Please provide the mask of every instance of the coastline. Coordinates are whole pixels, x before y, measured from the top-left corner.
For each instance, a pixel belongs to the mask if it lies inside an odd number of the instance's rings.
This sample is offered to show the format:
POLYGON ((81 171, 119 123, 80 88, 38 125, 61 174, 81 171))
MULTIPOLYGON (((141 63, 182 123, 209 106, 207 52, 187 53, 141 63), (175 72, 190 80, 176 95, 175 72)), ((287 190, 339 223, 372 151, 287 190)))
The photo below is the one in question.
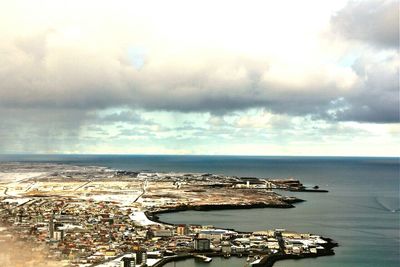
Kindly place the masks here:
MULTIPOLYGON (((328 243, 324 245, 325 251, 320 251, 315 254, 301 254, 297 255, 289 254, 274 254, 262 257, 259 263, 256 263, 248 266, 255 267, 273 267, 274 264, 279 261, 290 260, 290 259, 294 260, 298 260, 310 258, 316 258, 326 256, 332 256, 336 254, 333 250, 334 247, 338 247, 338 244, 331 239, 322 237, 322 239, 326 240, 328 243)), ((195 253, 166 257, 156 263, 153 267, 161 267, 168 263, 172 262, 183 261, 181 260, 191 259, 195 260, 197 255, 202 255, 213 258, 214 257, 224 257, 224 254, 220 252, 206 252, 204 253, 195 253)), ((241 257, 250 255, 248 253, 242 253, 241 257)), ((233 257, 237 257, 239 255, 230 255, 233 257)))
POLYGON ((315 193, 327 193, 330 191, 323 189, 291 189, 287 191, 294 192, 300 192, 315 193))
MULTIPOLYGON (((99 210, 107 210, 113 213, 120 213, 121 205, 134 206, 136 211, 124 208, 126 217, 117 218, 116 227, 112 227, 117 233, 119 225, 127 225, 131 220, 136 225, 146 229, 153 235, 161 237, 168 235, 173 242, 176 237, 183 234, 177 232, 177 228, 182 226, 161 221, 159 214, 191 210, 198 211, 253 209, 269 208, 276 209, 285 209, 294 208, 296 203, 306 201, 293 196, 284 196, 273 191, 269 187, 263 188, 251 187, 248 181, 245 188, 230 187, 221 192, 219 186, 215 187, 214 179, 233 182, 223 175, 205 179, 201 174, 174 174, 171 179, 171 174, 163 174, 143 173, 138 179, 132 180, 129 174, 117 171, 111 175, 112 171, 105 172, 97 168, 90 171, 77 168, 72 170, 60 168, 53 174, 48 174, 52 179, 44 176, 45 181, 40 190, 29 192, 29 196, 41 200, 31 202, 41 207, 46 203, 52 207, 60 201, 69 201, 72 195, 79 196, 82 190, 95 200, 85 198, 79 199, 79 209, 88 209, 93 210, 93 205, 99 210), (133 203, 120 196, 125 194, 129 195, 134 193, 135 198, 133 203), (103 192, 111 192, 118 197, 103 197, 103 192), (186 193, 187 201, 182 201, 176 197, 186 193), (84 177, 96 177, 101 179, 88 182, 84 177), (183 179, 190 182, 184 183, 185 188, 181 189, 183 179), (211 189, 200 189, 198 184, 211 189), (70 196, 64 192, 66 188, 70 191, 70 196), (119 178, 110 181, 110 176, 119 178), (97 200, 94 196, 100 196, 97 200)), ((252 262, 252 266, 272 266, 277 260, 334 255, 333 251, 324 248, 327 242, 321 241, 319 236, 308 233, 302 234, 279 229, 254 232, 241 232, 226 228, 218 229, 212 226, 205 226, 192 224, 187 227, 192 230, 191 240, 185 245, 172 245, 164 239, 154 239, 156 244, 148 244, 145 249, 157 249, 161 244, 168 253, 160 258, 157 266, 162 266, 169 262, 193 257, 198 259, 205 255, 211 257, 250 256, 247 260, 252 262), (218 231, 232 231, 226 235, 226 242, 215 241, 218 231), (196 249, 196 240, 208 240, 208 249, 196 249), (240 235, 241 241, 235 241, 229 234, 240 235), (300 246, 298 240, 304 240, 304 247, 300 246), (177 249, 168 250, 169 246, 177 249), (212 240, 216 242, 210 247, 212 240), (250 243, 250 237, 255 239, 250 243)), ((51 231, 57 230, 51 223, 53 219, 60 220, 62 215, 49 214, 47 209, 42 212, 47 219, 48 242, 52 243, 57 241, 69 244, 74 242, 73 238, 56 240, 51 231)), ((30 223, 30 219, 17 212, 16 216, 10 216, 9 221, 17 225, 30 223)), ((20 185, 12 187, 14 194, 20 193, 25 196, 28 189, 32 188, 32 182, 25 181, 27 189, 20 185)), ((99 223, 96 221, 85 222, 89 219, 85 216, 78 216, 77 219, 90 226, 99 223)), ((99 249, 99 253, 114 253, 120 256, 123 249, 108 252, 103 249, 99 249)), ((102 220, 109 222, 110 226, 116 222, 106 217, 102 220)), ((123 245, 126 239, 120 238, 119 243, 123 245)), ((6 203, 5 209, 14 209, 6 203)), ((17 202, 14 206, 20 207, 17 202)), ((82 257, 82 262, 87 260, 82 257)), ((35 179, 33 183, 39 182, 35 179)), ((101 259, 97 262, 103 263, 101 259)))
POLYGON ((246 205, 226 204, 221 204, 211 205, 213 204, 205 205, 183 205, 169 208, 155 211, 148 211, 150 210, 144 212, 149 219, 155 222, 170 225, 176 225, 171 223, 161 221, 158 215, 159 214, 172 213, 186 211, 203 211, 224 210, 247 209, 265 208, 269 208, 286 209, 295 208, 294 203, 304 202, 305 200, 296 198, 298 199, 294 200, 286 201, 285 200, 286 204, 277 204, 259 203, 255 203, 246 205))
POLYGON ((255 267, 271 267, 278 261, 293 259, 294 260, 299 260, 309 258, 314 258, 326 256, 332 256, 336 254, 333 250, 334 247, 338 247, 338 243, 334 241, 330 238, 320 237, 324 240, 328 242, 324 245, 321 246, 325 247, 323 251, 319 251, 315 254, 301 254, 297 255, 291 254, 273 254, 265 257, 261 259, 260 263, 253 265, 255 267))
MULTIPOLYGON (((149 211, 145 211, 144 213, 149 220, 159 223, 173 226, 178 224, 170 223, 160 220, 158 214, 179 212, 192 210, 199 211, 206 211, 230 209, 242 209, 265 208, 294 208, 295 206, 291 204, 287 205, 268 204, 262 203, 256 203, 258 204, 246 205, 235 205, 231 204, 223 205, 212 205, 190 206, 182 206, 153 212, 149 211)), ((314 254, 309 253, 296 255, 292 254, 273 254, 262 257, 259 263, 256 263, 248 266, 261 267, 272 267, 277 261, 290 260, 288 259, 299 260, 309 258, 314 258, 326 256, 331 256, 335 255, 333 248, 338 247, 338 243, 334 241, 330 238, 320 237, 328 243, 321 245, 324 249, 318 251, 314 254)), ((200 253, 196 253, 192 254, 178 255, 172 257, 164 258, 152 267, 161 267, 170 262, 185 260, 190 258, 195 259, 195 255, 200 253)), ((209 257, 222 257, 225 255, 220 252, 206 252, 200 254, 209 257)), ((306 201, 301 199, 296 199, 296 201, 291 203, 306 201)), ((236 231, 240 233, 251 233, 249 232, 244 232, 236 231)), ((242 253, 245 256, 250 254, 248 253, 242 253)), ((231 230, 235 231, 236 230, 227 228, 227 230, 231 230)), ((231 256, 237 256, 236 254, 231 256)))

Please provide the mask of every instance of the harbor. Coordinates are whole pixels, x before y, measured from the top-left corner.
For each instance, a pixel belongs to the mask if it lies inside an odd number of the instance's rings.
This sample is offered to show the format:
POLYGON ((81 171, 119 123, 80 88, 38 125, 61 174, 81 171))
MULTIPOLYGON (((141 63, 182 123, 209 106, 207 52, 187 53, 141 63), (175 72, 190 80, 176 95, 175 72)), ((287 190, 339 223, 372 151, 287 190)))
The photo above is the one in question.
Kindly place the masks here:
MULTIPOLYGON (((298 260, 288 259, 274 263, 274 267, 335 267, 339 266, 353 267, 355 260, 359 266, 379 266, 384 262, 385 266, 398 267, 398 227, 399 223, 398 212, 391 212, 398 209, 398 159, 360 158, 327 158, 287 157, 283 158, 269 157, 258 158, 244 157, 196 157, 174 156, 167 157, 135 156, 59 156, 56 160, 67 163, 80 162, 85 166, 105 166, 133 171, 143 169, 149 170, 157 166, 166 172, 184 172, 205 170, 211 173, 224 173, 231 175, 266 177, 289 177, 295 174, 308 186, 317 185, 330 190, 323 195, 304 192, 281 191, 277 190, 278 193, 307 200, 295 204, 295 208, 283 209, 268 209, 262 208, 231 210, 187 211, 159 214, 160 220, 172 224, 185 224, 214 225, 219 228, 232 229, 242 232, 250 232, 265 229, 285 228, 303 232, 311 231, 325 236, 332 237, 339 242, 340 246, 334 249, 336 255, 328 257, 308 258, 298 260), (165 166, 164 161, 175 162, 165 166), (378 225, 376 218, 380 218, 378 225), (215 162, 221 162, 216 166, 215 162)), ((190 259, 167 263, 165 267, 242 267, 247 264, 246 257, 237 258, 233 256, 227 259, 223 257, 214 257, 211 263, 203 263, 190 259)), ((17 182, 42 173, 33 173, 32 166, 21 170, 20 174, 8 169, 0 173, 7 178, 18 177, 17 182)), ((32 247, 16 247, 9 243, 2 251, 3 255, 9 251, 26 251, 22 256, 19 252, 17 259, 30 259, 32 247)), ((118 200, 123 202, 126 198, 107 195, 103 198, 108 201, 118 200)), ((50 161, 49 157, 36 156, 34 160, 50 161)), ((12 160, 33 160, 28 157, 16 157, 12 160)), ((40 254, 36 246, 36 257, 40 254)), ((20 205, 26 201, 21 198, 20 205)), ((132 201, 138 196, 134 195, 132 201)))
POLYGON ((0 204, 0 211, 3 215, 1 223, 6 227, 0 235, 2 242, 13 242, 23 239, 29 239, 40 248, 40 254, 65 266, 87 267, 96 266, 102 267, 129 266, 161 266, 168 262, 192 258, 204 263, 211 263, 214 257, 249 257, 249 265, 254 266, 267 265, 288 255, 307 257, 316 257, 334 254, 333 249, 337 243, 310 232, 296 232, 280 228, 257 231, 240 232, 230 227, 220 228, 207 224, 171 224, 159 220, 160 214, 191 210, 198 212, 225 210, 242 210, 271 208, 284 210, 293 209, 295 204, 303 201, 298 197, 281 195, 273 190, 303 189, 301 182, 292 178, 282 179, 266 179, 220 175, 205 173, 166 173, 146 171, 136 172, 98 167, 82 168, 77 166, 59 165, 37 165, 3 164, 2 169, 21 174, 28 170, 26 178, 15 181, 5 181, 1 184, 3 195, 0 204))

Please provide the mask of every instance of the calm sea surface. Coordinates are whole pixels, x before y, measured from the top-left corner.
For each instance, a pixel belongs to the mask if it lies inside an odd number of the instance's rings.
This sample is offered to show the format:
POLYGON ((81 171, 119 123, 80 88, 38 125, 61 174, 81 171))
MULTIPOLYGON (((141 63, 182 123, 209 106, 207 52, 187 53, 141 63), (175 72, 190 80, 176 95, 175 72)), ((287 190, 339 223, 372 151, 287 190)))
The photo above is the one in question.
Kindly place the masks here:
MULTIPOLYGON (((206 172, 242 176, 271 177, 294 177, 300 179, 305 185, 317 185, 330 191, 329 193, 281 193, 293 195, 306 200, 292 209, 258 209, 214 211, 203 212, 197 211, 189 211, 162 215, 160 219, 172 223, 185 223, 208 224, 245 231, 280 228, 297 231, 311 232, 335 239, 340 245, 336 250, 335 256, 295 261, 284 261, 276 263, 276 267, 335 266, 400 266, 399 249, 400 241, 399 158, 362 158, 310 157, 240 157, 218 156, 159 156, 73 155, 19 156, 0 155, 0 161, 21 161, 56 162, 83 165, 96 165, 129 170, 179 171, 186 172, 206 172)), ((202 263, 191 260, 175 263, 179 267, 222 266, 241 267, 245 264, 244 259, 233 258, 229 260, 215 258, 211 264, 202 263)), ((175 266, 169 263, 168 267, 175 266)))

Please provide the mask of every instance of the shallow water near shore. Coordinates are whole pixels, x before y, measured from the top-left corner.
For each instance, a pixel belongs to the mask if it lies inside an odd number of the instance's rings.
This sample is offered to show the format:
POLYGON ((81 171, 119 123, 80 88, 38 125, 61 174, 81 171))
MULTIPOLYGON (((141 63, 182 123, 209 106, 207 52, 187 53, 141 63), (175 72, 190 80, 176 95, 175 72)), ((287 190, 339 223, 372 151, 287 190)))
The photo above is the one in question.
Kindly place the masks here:
MULTIPOLYGON (((399 233, 400 222, 399 203, 399 158, 347 158, 325 157, 257 157, 193 156, 116 156, 104 155, 100 156, 76 155, 62 156, 58 155, 32 156, 18 156, 0 156, 0 161, 9 160, 51 162, 69 163, 83 165, 96 165, 129 170, 140 170, 147 169, 161 171, 206 172, 242 176, 253 176, 270 178, 293 177, 300 179, 305 185, 318 185, 323 189, 328 189, 330 193, 321 193, 279 192, 288 195, 294 195, 307 201, 298 204, 292 209, 261 209, 202 211, 190 211, 162 214, 159 219, 171 223, 211 224, 220 227, 231 228, 242 231, 251 231, 275 228, 285 228, 289 230, 310 232, 332 238, 341 245, 335 249, 336 255, 314 259, 288 260, 277 262, 274 266, 280 267, 355 266, 400 266, 399 251, 400 238, 399 233)), ((194 267, 207 266, 211 267, 222 266, 243 267, 246 259, 233 258, 228 260, 215 258, 210 264, 189 260, 177 262, 176 266, 194 267)), ((166 267, 175 266, 173 262, 166 267)))

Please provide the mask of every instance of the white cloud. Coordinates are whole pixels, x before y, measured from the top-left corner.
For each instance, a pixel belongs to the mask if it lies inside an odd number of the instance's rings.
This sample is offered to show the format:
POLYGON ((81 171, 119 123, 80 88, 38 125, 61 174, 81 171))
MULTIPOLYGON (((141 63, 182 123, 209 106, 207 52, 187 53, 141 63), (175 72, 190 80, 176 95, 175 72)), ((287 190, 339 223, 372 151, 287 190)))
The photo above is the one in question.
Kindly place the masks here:
POLYGON ((317 1, 309 1, 301 4, 291 2, 291 8, 287 8, 287 3, 268 3, 261 1, 231 3, 230 1, 193 3, 181 1, 156 2, 158 7, 138 1, 123 1, 114 3, 99 1, 71 1, 64 6, 54 1, 43 1, 40 6, 29 1, 16 1, 2 4, 1 51, 9 56, 1 62, 4 67, 0 71, 0 77, 4 80, 0 103, 4 105, 79 108, 106 108, 125 105, 150 109, 185 110, 231 110, 259 106, 272 106, 270 98, 280 106, 294 89, 305 95, 299 102, 304 102, 300 112, 314 112, 304 108, 308 103, 324 105, 329 98, 335 97, 344 88, 350 88, 357 79, 351 69, 324 63, 319 58, 324 50, 320 42, 320 31, 328 27, 330 15, 335 4, 322 4, 317 1), (143 50, 140 69, 132 61, 131 52, 134 48, 143 50), (313 12, 309 7, 320 8, 319 12, 313 12), (316 101, 312 99, 315 94, 320 95, 316 101))
MULTIPOLYGON (((102 128, 112 136, 117 136, 116 124, 124 126, 134 123, 142 127, 131 133, 128 141, 143 140, 163 140, 177 146, 164 151, 182 150, 177 140, 193 140, 196 130, 201 138, 207 139, 207 133, 199 129, 207 129, 219 140, 240 140, 244 136, 264 136, 263 129, 268 128, 273 132, 280 127, 288 127, 297 120, 308 125, 308 134, 317 120, 392 123, 398 121, 398 100, 395 96, 399 85, 393 82, 398 70, 398 52, 386 46, 361 44, 373 42, 357 30, 356 43, 344 32, 340 30, 340 39, 329 31, 348 24, 350 10, 358 11, 355 29, 361 29, 365 10, 373 9, 374 3, 381 7, 381 2, 368 1, 367 9, 346 1, 200 1, 67 1, 27 1, 17 0, 0 2, 0 118, 8 127, 0 130, 0 135, 7 137, 0 141, 0 149, 14 151, 52 150, 53 142, 61 150, 72 146, 83 137, 82 130, 89 126, 110 124, 102 128), (15 133, 32 132, 48 136, 39 138, 30 146, 15 133), (260 109, 264 113, 250 114, 245 112, 260 109), (104 114, 94 122, 93 114, 104 114), (227 127, 232 127, 237 135, 229 133, 227 127), (141 137, 146 130, 149 134, 148 139, 141 137), (343 63, 343 58, 352 58, 351 62, 343 63), (171 130, 177 125, 183 130, 171 130), (112 109, 120 112, 107 114, 112 109)), ((379 23, 386 31, 382 42, 388 43, 386 37, 391 37, 391 23, 379 23)), ((77 151, 92 144, 89 138, 76 146, 77 151)), ((384 9, 380 8, 373 17, 381 21, 384 9)), ((270 142, 285 142, 277 139, 270 142)), ((315 133, 322 131, 319 127, 315 133)))
POLYGON ((396 0, 366 0, 362 1, 349 1, 346 6, 335 15, 332 20, 332 25, 334 30, 348 39, 362 41, 381 48, 398 49, 399 45, 399 2, 396 0))

